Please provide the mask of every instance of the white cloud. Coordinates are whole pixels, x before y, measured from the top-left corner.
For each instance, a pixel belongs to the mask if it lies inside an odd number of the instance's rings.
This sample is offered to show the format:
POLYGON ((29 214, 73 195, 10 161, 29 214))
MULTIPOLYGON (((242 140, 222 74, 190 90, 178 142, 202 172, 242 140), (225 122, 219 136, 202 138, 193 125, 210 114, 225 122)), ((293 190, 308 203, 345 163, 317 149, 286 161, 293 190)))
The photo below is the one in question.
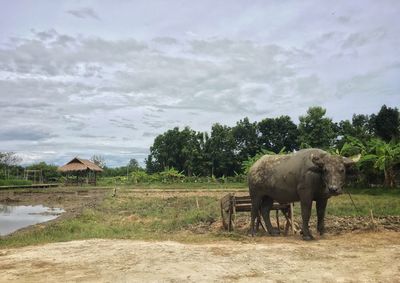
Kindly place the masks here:
POLYGON ((85 7, 83 8, 71 10, 66 11, 67 13, 72 15, 78 18, 82 19, 91 18, 96 20, 100 20, 100 18, 94 10, 88 7, 85 7))
POLYGON ((93 154, 104 154, 115 164, 133 157, 143 160, 155 136, 175 126, 190 126, 196 130, 207 131, 214 122, 231 125, 246 116, 253 120, 282 115, 290 115, 294 121, 310 106, 320 104, 328 109, 328 114, 337 120, 351 117, 354 109, 367 114, 377 111, 382 104, 398 106, 400 57, 397 47, 400 43, 400 31, 397 14, 400 5, 387 2, 378 6, 372 2, 321 5, 317 2, 286 4, 281 2, 217 3, 206 2, 177 5, 173 2, 168 4, 155 2, 148 5, 124 2, 119 6, 107 1, 91 9, 89 3, 83 0, 84 9, 69 8, 59 7, 53 11, 62 19, 58 24, 47 14, 33 14, 38 18, 43 18, 42 25, 34 25, 32 20, 20 21, 15 34, 10 27, 13 19, 4 18, 5 25, 0 28, 7 37, 0 40, 0 120, 7 121, 10 128, 3 128, 0 149, 20 152, 29 157, 28 146, 34 159, 42 156, 46 161, 63 162, 78 154, 88 158, 93 154), (77 21, 67 15, 85 19, 97 19, 73 29, 77 21), (202 17, 196 17, 199 11, 210 11, 202 17), (362 94, 368 94, 368 98, 359 99, 362 94), (359 104, 351 109, 349 102, 359 104))

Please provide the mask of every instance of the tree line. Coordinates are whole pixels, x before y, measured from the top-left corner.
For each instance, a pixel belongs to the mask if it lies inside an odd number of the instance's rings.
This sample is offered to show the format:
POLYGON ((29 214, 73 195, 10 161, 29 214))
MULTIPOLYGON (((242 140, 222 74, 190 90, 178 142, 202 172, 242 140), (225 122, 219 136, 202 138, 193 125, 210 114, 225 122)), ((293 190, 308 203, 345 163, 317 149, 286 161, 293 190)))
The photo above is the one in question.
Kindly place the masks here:
MULTIPOLYGON (((114 168, 107 167, 104 157, 100 155, 93 155, 91 160, 104 169, 102 177, 119 177, 124 176, 137 181, 150 180, 154 176, 158 176, 162 179, 180 180, 186 176, 186 180, 199 180, 199 177, 217 178, 234 177, 239 180, 245 179, 243 175, 248 167, 264 153, 277 154, 292 152, 301 148, 314 147, 324 149, 336 154, 347 156, 362 154, 362 160, 358 163, 360 171, 359 177, 364 185, 375 184, 384 184, 391 187, 395 185, 400 167, 400 129, 399 110, 383 105, 377 113, 369 115, 353 114, 352 119, 334 123, 332 119, 326 116, 326 109, 319 107, 310 107, 305 115, 300 116, 298 126, 293 122, 290 117, 285 115, 275 118, 266 118, 258 122, 252 122, 247 118, 238 121, 235 126, 231 127, 217 123, 212 126, 210 132, 199 132, 187 127, 180 129, 176 127, 163 133, 156 137, 150 149, 150 153, 145 161, 145 169, 140 167, 136 159, 132 158, 127 165, 114 168)), ((21 159, 13 152, 0 152, 0 181, 8 179, 21 179, 25 169, 41 170, 45 182, 58 182, 62 176, 57 170, 57 166, 41 162, 25 167, 19 165, 21 159)))
POLYGON ((210 132, 199 132, 187 127, 180 129, 176 127, 157 136, 150 148, 150 153, 145 161, 147 173, 155 173, 174 168, 188 176, 232 176, 244 173, 243 163, 261 152, 269 152, 278 153, 283 151, 290 152, 304 148, 312 147, 324 149, 333 152, 339 152, 347 142, 356 140, 365 145, 373 139, 378 139, 384 142, 397 144, 400 139, 400 129, 399 110, 383 105, 377 113, 369 115, 359 114, 353 114, 352 119, 335 122, 330 118, 326 116, 326 109, 319 107, 310 107, 305 115, 300 116, 298 126, 293 122, 289 116, 285 115, 275 118, 266 118, 258 122, 252 122, 246 117, 237 122, 235 126, 231 127, 217 123, 212 126, 210 132))

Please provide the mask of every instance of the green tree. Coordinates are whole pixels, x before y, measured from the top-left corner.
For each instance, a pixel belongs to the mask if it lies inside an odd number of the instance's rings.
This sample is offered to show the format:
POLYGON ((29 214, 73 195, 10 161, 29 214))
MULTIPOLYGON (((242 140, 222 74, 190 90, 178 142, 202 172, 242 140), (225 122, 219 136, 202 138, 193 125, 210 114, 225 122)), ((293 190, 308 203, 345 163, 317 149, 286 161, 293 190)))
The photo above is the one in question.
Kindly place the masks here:
POLYGON ((236 145, 235 151, 237 155, 237 159, 238 159, 240 163, 245 160, 246 160, 250 157, 255 155, 260 149, 258 142, 258 138, 257 123, 250 123, 247 117, 237 122, 236 126, 232 128, 232 132, 236 145))
POLYGON ((129 161, 128 166, 127 164, 128 169, 132 171, 133 170, 138 170, 140 167, 138 162, 135 158, 131 158, 129 161))
POLYGON ((197 132, 193 131, 186 127, 182 132, 186 141, 183 145, 182 152, 184 162, 183 165, 183 170, 187 176, 192 176, 193 174, 197 175, 201 175, 206 174, 205 161, 204 149, 205 145, 205 137, 206 139, 205 133, 197 132))
MULTIPOLYGON (((145 160, 146 172, 147 174, 151 174, 162 171, 162 166, 161 168, 160 162, 153 157, 154 152, 148 155, 148 156, 145 160)), ((150 151, 152 151, 151 148, 150 151)), ((154 148, 154 143, 153 146, 154 148)))
POLYGON ((280 152, 284 148, 288 151, 292 151, 298 149, 299 147, 297 139, 298 135, 298 130, 296 125, 294 124, 289 116, 281 116, 277 118, 266 118, 259 122, 257 126, 260 134, 259 139, 259 143, 262 148, 276 153, 280 152))
POLYGON ((366 141, 372 138, 374 136, 373 135, 370 123, 369 116, 367 115, 359 115, 353 114, 352 121, 346 120, 344 120, 340 121, 338 134, 342 136, 350 136, 358 139, 362 141, 366 141))
POLYGON ((150 154, 147 160, 146 165, 150 172, 160 172, 171 167, 177 168, 181 168, 183 166, 176 166, 180 162, 179 157, 179 153, 181 145, 181 141, 179 141, 179 128, 175 126, 175 128, 164 133, 156 137, 153 144, 150 148, 150 154))
POLYGON ((200 165, 205 156, 203 154, 204 134, 195 132, 186 126, 181 132, 177 126, 173 130, 169 130, 163 134, 156 137, 153 144, 150 149, 150 153, 146 161, 146 169, 148 173, 161 172, 170 168, 174 168, 180 172, 183 171, 186 175, 199 174, 202 169, 200 165))
POLYGON ((336 144, 336 148, 341 149, 347 140, 349 136, 357 139, 362 142, 366 142, 373 137, 373 129, 368 115, 361 115, 353 114, 352 121, 347 120, 343 120, 339 122, 338 129, 338 139, 336 144))
POLYGON ((400 119, 399 110, 396 108, 391 108, 383 105, 377 115, 371 115, 371 121, 373 125, 376 135, 388 143, 391 139, 399 140, 400 134, 400 119))
POLYGON ((235 154, 236 143, 232 132, 232 128, 225 126, 221 125, 217 123, 212 126, 211 132, 211 136, 207 140, 205 147, 205 154, 208 162, 207 163, 210 168, 209 173, 214 176, 218 177, 225 176, 232 176, 236 172, 240 170, 240 164, 237 162, 235 154))
POLYGON ((335 125, 330 118, 325 117, 326 111, 323 107, 310 107, 307 112, 307 115, 299 117, 300 122, 298 127, 299 133, 299 141, 302 147, 313 147, 318 148, 327 149, 333 145, 336 137, 336 129, 335 125))
POLYGON ((373 126, 372 126, 370 117, 368 115, 358 114, 353 114, 352 120, 352 124, 354 128, 354 131, 353 136, 358 139, 362 141, 366 141, 371 139, 374 135, 373 130, 373 126))

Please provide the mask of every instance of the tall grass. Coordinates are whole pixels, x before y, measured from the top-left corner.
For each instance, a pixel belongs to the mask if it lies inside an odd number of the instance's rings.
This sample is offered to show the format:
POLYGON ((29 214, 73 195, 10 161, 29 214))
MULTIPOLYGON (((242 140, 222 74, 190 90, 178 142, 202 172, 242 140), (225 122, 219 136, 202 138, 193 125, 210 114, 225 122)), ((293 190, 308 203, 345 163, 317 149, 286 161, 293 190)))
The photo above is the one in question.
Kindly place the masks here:
MULTIPOLYGON (((150 195, 124 193, 122 189, 115 197, 107 196, 102 203, 95 207, 86 209, 76 217, 39 225, 25 231, 18 232, 10 236, 2 237, 0 241, 0 247, 15 247, 43 243, 95 238, 157 240, 200 241, 204 240, 233 239, 243 239, 248 236, 243 232, 233 232, 229 233, 218 229, 206 229, 215 223, 219 228, 220 216, 219 202, 220 194, 205 196, 170 196, 159 193, 154 196, 150 195), (207 227, 201 231, 195 227, 207 227)), ((369 190, 363 191, 354 191, 352 196, 359 210, 354 208, 348 196, 344 195, 333 197, 328 201, 327 215, 342 216, 369 216, 371 209, 376 216, 400 215, 400 192, 381 190, 377 191, 369 190)), ((295 214, 298 218, 300 214, 298 202, 295 206, 295 214)), ((125 189, 126 193, 131 189, 125 189)))
POLYGON ((22 185, 31 185, 32 183, 32 182, 28 180, 14 179, 0 179, 0 186, 5 186, 22 185))

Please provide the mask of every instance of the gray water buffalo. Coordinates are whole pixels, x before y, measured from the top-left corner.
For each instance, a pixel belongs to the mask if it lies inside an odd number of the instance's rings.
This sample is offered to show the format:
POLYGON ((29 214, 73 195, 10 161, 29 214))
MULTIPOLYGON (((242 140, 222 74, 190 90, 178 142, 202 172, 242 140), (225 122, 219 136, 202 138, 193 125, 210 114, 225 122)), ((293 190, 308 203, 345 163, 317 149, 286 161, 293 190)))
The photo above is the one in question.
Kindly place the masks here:
POLYGON ((312 240, 313 238, 309 229, 309 221, 311 213, 312 202, 316 200, 316 206, 318 222, 317 227, 318 232, 322 235, 324 232, 324 217, 328 198, 342 193, 342 189, 345 183, 346 169, 354 164, 353 160, 339 156, 332 155, 320 149, 304 149, 292 154, 284 155, 265 155, 256 162, 249 170, 248 177, 249 191, 252 203, 251 220, 251 234, 254 235, 255 231, 255 220, 258 215, 260 210, 265 222, 269 234, 274 235, 279 234, 279 231, 274 229, 271 224, 269 213, 274 200, 280 203, 287 203, 300 201, 301 206, 303 240, 312 240))

